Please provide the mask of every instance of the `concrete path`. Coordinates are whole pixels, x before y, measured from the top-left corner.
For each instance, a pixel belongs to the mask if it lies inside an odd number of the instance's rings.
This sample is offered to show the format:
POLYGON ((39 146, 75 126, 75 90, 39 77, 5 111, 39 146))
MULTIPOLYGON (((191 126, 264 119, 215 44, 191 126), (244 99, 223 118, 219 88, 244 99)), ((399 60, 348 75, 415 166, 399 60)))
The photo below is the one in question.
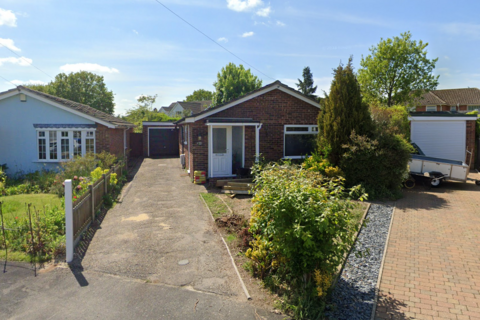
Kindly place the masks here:
POLYGON ((220 237, 213 230, 213 222, 199 196, 203 187, 192 184, 189 178, 184 176, 185 172, 181 170, 178 159, 145 159, 126 193, 121 204, 116 205, 107 215, 89 247, 87 254, 81 263, 85 270, 94 271, 176 286, 189 286, 196 290, 214 293, 244 299, 242 291, 220 237), (188 264, 183 266, 178 264, 181 260, 188 260, 188 264))
POLYGON ((449 182, 439 188, 428 191, 418 188, 405 193, 405 197, 398 201, 389 240, 380 287, 380 300, 377 306, 376 319, 465 319, 469 320, 480 319, 480 188, 471 182, 467 184, 449 182))
POLYGON ((213 223, 199 196, 202 187, 193 185, 180 168, 178 159, 145 159, 134 179, 125 191, 123 201, 110 210, 92 239, 85 253, 80 250, 72 268, 58 268, 42 274, 35 278, 32 271, 22 267, 9 266, 6 274, 0 274, 0 319, 25 319, 29 318, 56 319, 129 319, 140 318, 175 319, 257 319, 256 313, 272 318, 280 317, 263 310, 257 310, 247 302, 221 239, 213 230, 213 223), (188 264, 182 266, 178 262, 188 260, 188 264))

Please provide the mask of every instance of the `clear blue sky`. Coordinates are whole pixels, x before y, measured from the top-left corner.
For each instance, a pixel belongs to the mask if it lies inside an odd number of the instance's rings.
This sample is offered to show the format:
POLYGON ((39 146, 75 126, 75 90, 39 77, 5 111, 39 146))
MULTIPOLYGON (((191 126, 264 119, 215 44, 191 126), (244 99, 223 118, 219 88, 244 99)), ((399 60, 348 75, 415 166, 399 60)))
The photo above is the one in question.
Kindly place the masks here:
MULTIPOLYGON (((293 87, 305 66, 310 66, 319 92, 329 89, 333 68, 353 54, 354 64, 358 69, 361 56, 369 54, 369 48, 383 38, 397 36, 406 31, 411 31, 414 39, 428 42, 428 58, 439 58, 435 72, 440 75, 440 88, 480 87, 480 19, 480 1, 428 1, 332 0, 328 1, 204 0, 159 0, 182 17, 265 74, 251 70, 267 84, 277 79, 293 87)), ((32 82, 50 82, 51 78, 28 64, 26 60, 53 77, 58 73, 85 70, 103 75, 108 88, 115 93, 116 114, 123 114, 136 103, 136 97, 142 94, 158 94, 157 107, 168 105, 201 88, 211 90, 218 71, 229 62, 242 63, 186 24, 154 0, 70 0, 66 1, 30 0, 2 0, 0 4, 0 41, 23 58, 0 46, 0 75, 17 84, 32 82)), ((0 79, 0 92, 12 88, 12 84, 0 79)))

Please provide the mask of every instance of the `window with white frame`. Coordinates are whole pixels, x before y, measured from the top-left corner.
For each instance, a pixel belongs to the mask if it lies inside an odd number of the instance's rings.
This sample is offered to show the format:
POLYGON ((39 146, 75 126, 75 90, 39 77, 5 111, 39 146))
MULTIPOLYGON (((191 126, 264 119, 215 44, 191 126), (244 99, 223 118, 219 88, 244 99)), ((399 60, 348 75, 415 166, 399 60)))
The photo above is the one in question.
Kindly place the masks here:
POLYGON ((95 153, 95 131, 90 129, 88 130, 64 130, 38 129, 37 131, 38 161, 52 161, 56 162, 61 161, 66 161, 72 159, 76 156, 82 156, 88 153, 95 153))
POLYGON ((480 106, 476 105, 478 106, 468 106, 467 109, 469 111, 479 110, 480 112, 480 106))
POLYGON ((436 111, 437 111, 437 106, 427 106, 426 109, 427 112, 436 111))
POLYGON ((299 159, 312 154, 316 143, 316 139, 318 132, 318 125, 284 125, 284 158, 299 159))
POLYGON ((455 106, 450 106, 450 111, 457 111, 457 107, 455 106))

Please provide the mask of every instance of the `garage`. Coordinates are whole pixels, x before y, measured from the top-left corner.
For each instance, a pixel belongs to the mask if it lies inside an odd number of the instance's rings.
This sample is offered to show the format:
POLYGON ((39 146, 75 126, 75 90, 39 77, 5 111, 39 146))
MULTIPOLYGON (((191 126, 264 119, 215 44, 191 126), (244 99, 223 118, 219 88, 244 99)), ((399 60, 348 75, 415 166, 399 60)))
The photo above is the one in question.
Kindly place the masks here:
POLYGON ((435 112, 437 113, 411 113, 410 119, 411 121, 411 141, 417 144, 427 156, 461 161, 469 163, 471 159, 466 159, 466 150, 473 151, 475 138, 475 124, 476 116, 457 113, 444 112, 446 113, 435 112))
POLYGON ((145 156, 152 157, 179 156, 178 130, 173 123, 164 123, 160 122, 156 123, 148 122, 150 123, 144 123, 144 144, 147 148, 145 156))

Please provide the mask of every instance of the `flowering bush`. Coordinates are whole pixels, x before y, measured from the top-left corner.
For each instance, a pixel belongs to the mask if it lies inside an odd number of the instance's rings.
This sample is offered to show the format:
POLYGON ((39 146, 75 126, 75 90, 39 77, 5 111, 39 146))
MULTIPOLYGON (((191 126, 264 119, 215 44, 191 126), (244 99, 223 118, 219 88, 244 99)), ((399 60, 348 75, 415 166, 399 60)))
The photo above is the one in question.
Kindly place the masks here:
MULTIPOLYGON (((336 178, 327 178, 318 172, 289 164, 269 164, 259 170, 255 179, 257 185, 253 203, 250 225, 250 231, 254 236, 251 249, 247 250, 246 256, 251 259, 250 269, 266 283, 276 283, 275 288, 286 288, 291 302, 290 307, 300 312, 306 312, 304 302, 315 297, 318 301, 313 304, 319 306, 317 311, 321 313, 323 309, 322 304, 325 293, 331 283, 332 276, 350 248, 354 240, 353 236, 358 228, 352 215, 353 203, 348 200, 354 195, 358 197, 359 186, 348 190, 344 188, 344 179, 340 177, 336 178)), ((361 194, 360 199, 365 198, 361 194)))

